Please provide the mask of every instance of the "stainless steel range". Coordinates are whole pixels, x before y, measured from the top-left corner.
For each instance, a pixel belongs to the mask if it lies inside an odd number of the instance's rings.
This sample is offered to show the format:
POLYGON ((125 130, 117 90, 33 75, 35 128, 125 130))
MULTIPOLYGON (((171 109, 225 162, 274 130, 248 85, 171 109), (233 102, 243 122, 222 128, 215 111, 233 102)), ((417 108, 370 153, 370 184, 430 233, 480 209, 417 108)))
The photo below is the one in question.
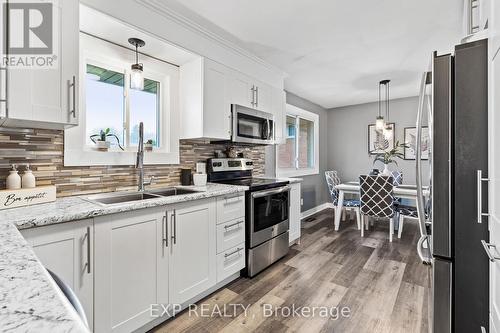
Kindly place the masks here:
POLYGON ((287 181, 252 177, 253 164, 252 160, 241 158, 225 158, 217 159, 208 159, 208 178, 209 182, 248 186, 249 190, 246 193, 246 268, 244 273, 251 278, 287 254, 289 250, 289 236, 290 188, 287 181))

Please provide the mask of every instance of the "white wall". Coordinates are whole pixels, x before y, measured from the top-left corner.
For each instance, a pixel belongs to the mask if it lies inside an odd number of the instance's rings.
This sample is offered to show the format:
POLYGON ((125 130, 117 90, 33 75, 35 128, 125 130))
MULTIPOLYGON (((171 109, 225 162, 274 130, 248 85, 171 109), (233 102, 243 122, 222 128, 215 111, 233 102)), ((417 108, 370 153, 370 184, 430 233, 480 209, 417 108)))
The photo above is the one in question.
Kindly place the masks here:
MULTIPOLYGON (((368 125, 374 123, 378 112, 378 103, 363 104, 332 109, 328 110, 327 142, 328 146, 328 156, 327 165, 329 169, 337 170, 343 181, 357 180, 360 174, 367 174, 373 167, 373 156, 368 155, 368 125)), ((395 122, 396 132, 395 139, 404 142, 404 127, 415 127, 418 102, 418 97, 391 100, 390 122, 395 122)), ((415 175, 415 161, 403 160, 398 160, 398 166, 392 165, 391 170, 399 170, 403 172, 404 184, 416 184, 415 175)), ((424 183, 428 183, 428 164, 423 162, 424 170, 423 175, 424 183)), ((383 165, 377 162, 376 167, 382 171, 383 165)))
MULTIPOLYGON (((319 115, 319 174, 299 177, 303 179, 301 190, 301 194, 304 203, 300 211, 305 211, 330 201, 324 174, 327 169, 328 152, 327 135, 328 130, 327 125, 328 112, 320 106, 293 94, 286 92, 286 101, 287 103, 319 115)), ((268 146, 266 149, 266 176, 275 177, 275 146, 268 146)))

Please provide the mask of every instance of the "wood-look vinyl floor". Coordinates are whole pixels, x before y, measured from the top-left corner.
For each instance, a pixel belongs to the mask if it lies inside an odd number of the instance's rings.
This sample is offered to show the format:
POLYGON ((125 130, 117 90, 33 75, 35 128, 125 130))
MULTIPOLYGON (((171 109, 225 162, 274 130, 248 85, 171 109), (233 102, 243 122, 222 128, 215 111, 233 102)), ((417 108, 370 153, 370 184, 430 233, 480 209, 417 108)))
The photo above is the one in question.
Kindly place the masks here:
POLYGON ((338 233, 333 228, 333 210, 324 210, 302 222, 302 235, 300 244, 293 246, 286 257, 252 279, 240 278, 197 303, 198 307, 205 306, 205 314, 215 313, 210 317, 201 317, 202 311, 192 312, 184 311, 152 331, 156 333, 189 332, 308 332, 356 333, 389 332, 428 332, 429 269, 419 261, 416 251, 416 244, 419 234, 416 222, 406 219, 402 239, 395 238, 392 244, 388 240, 388 222, 380 221, 361 237, 353 219, 342 221, 338 233), (292 316, 283 310, 276 311, 269 317, 270 309, 293 307, 325 307, 337 309, 339 315, 333 310, 330 317, 320 313, 292 316), (234 309, 233 304, 242 304, 234 309), (339 313, 344 308, 344 317, 339 313))

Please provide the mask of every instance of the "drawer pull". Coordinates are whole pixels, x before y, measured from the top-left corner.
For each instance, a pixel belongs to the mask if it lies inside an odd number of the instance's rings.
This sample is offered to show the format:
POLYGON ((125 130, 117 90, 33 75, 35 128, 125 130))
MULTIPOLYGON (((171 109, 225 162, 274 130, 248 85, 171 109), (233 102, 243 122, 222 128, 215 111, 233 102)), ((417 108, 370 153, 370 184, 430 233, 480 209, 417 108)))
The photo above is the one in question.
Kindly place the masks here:
POLYGON ((225 259, 226 259, 236 254, 239 254, 240 251, 244 249, 243 248, 239 248, 239 246, 237 249, 229 253, 224 254, 225 259))
POLYGON ((240 197, 234 197, 232 198, 225 198, 224 206, 225 205, 229 205, 238 203, 242 200, 241 199, 240 197))
POLYGON ((243 224, 243 221, 240 221, 227 225, 224 226, 224 230, 225 228, 226 230, 235 226, 239 226, 242 222, 243 224))

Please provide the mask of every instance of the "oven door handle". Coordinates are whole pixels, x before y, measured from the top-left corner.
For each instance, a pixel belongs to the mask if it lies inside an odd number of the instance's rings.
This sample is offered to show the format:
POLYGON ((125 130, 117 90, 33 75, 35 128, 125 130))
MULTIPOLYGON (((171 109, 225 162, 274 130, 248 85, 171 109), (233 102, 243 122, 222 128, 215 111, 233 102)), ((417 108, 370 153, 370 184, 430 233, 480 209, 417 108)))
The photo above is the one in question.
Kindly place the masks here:
POLYGON ((290 191, 290 186, 286 186, 276 189, 259 191, 251 193, 252 198, 258 198, 281 193, 285 192, 290 191))

